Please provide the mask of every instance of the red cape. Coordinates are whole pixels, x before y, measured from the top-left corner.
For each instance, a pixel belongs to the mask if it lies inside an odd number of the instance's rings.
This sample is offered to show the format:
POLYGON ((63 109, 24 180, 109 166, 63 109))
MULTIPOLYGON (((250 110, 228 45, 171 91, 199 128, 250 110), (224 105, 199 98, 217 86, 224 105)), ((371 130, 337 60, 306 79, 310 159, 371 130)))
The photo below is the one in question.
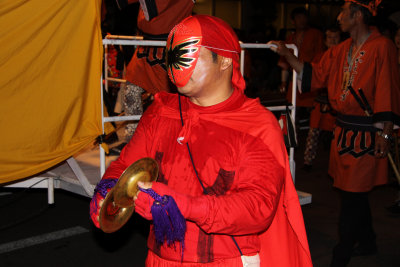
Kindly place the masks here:
MULTIPOLYGON (((261 249, 260 254, 261 262, 261 266, 300 267, 312 266, 312 261, 310 253, 301 209, 297 193, 294 186, 290 170, 288 158, 281 130, 273 114, 265 108, 261 106, 258 99, 246 99, 241 107, 232 111, 206 114, 200 114, 201 118, 236 130, 245 132, 253 136, 261 138, 264 142, 275 155, 279 163, 286 171, 284 186, 279 205, 273 222, 265 232, 259 235, 261 242, 261 249)), ((159 112, 164 116, 179 119, 179 115, 173 103, 176 99, 167 97, 162 93, 155 98, 160 98, 162 94, 162 102, 170 104, 168 106, 164 104, 159 112)), ((181 133, 190 135, 190 123, 184 124, 188 129, 183 128, 181 133)), ((188 101, 186 97, 181 97, 184 106, 184 101, 188 101)), ((184 121, 188 121, 185 112, 183 115, 184 121)))

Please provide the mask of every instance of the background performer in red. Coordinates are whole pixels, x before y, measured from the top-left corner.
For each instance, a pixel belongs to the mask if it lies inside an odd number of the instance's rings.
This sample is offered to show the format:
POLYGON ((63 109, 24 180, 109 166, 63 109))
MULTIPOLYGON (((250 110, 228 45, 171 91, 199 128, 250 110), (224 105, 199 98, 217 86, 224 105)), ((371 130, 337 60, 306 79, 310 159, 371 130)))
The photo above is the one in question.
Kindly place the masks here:
POLYGON ((374 186, 386 184, 388 176, 388 168, 387 155, 390 145, 393 128, 398 128, 400 124, 400 91, 396 48, 393 42, 379 33, 377 29, 369 26, 372 17, 376 15, 377 9, 381 1, 359 0, 346 0, 338 17, 338 21, 343 32, 349 32, 350 38, 336 46, 326 51, 318 65, 299 61, 281 42, 272 42, 278 45, 276 51, 287 59, 290 64, 298 73, 302 73, 302 89, 327 87, 329 101, 333 109, 338 112, 334 137, 331 147, 329 173, 334 179, 334 186, 341 191, 341 208, 339 218, 339 242, 335 247, 333 253, 332 266, 346 266, 352 256, 373 254, 377 252, 376 238, 372 223, 372 218, 368 198, 368 194, 374 186))
MULTIPOLYGON (((326 88, 322 88, 318 90, 318 96, 314 99, 313 108, 310 115, 310 129, 309 129, 306 141, 306 146, 304 154, 304 162, 303 169, 308 171, 311 170, 313 162, 316 157, 318 145, 320 138, 321 133, 326 135, 322 135, 325 148, 326 139, 328 139, 330 143, 334 126, 336 118, 334 114, 335 112, 331 107, 329 103, 328 96, 326 88)), ((325 30, 325 44, 328 49, 340 43, 341 39, 341 32, 338 28, 332 27, 325 30)), ((321 55, 316 56, 314 62, 318 63, 323 54, 321 51, 321 55)))

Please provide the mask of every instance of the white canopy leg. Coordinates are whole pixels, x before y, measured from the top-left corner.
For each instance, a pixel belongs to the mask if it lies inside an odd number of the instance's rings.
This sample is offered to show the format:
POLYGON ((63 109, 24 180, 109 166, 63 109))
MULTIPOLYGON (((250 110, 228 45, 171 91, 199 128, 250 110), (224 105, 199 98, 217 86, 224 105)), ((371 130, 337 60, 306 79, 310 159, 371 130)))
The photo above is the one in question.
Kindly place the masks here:
POLYGON ((67 158, 67 162, 76 176, 83 187, 88 196, 93 196, 94 190, 94 186, 91 184, 86 176, 76 161, 75 158, 71 157, 68 160, 67 158))

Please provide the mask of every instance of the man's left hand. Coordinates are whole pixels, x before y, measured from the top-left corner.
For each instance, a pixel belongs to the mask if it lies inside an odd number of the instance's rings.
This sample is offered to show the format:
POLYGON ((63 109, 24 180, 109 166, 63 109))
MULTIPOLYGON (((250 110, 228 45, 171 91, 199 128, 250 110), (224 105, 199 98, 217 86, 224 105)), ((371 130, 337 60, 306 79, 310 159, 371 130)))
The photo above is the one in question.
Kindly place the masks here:
POLYGON ((382 158, 386 157, 389 151, 390 145, 390 140, 386 139, 385 138, 378 134, 376 134, 375 143, 375 157, 378 158, 382 158))
MULTIPOLYGON (((176 192, 163 183, 157 182, 138 182, 138 187, 145 189, 152 188, 155 192, 161 196, 167 195, 172 197, 175 201, 182 214, 185 218, 189 215, 190 211, 190 201, 191 197, 176 192)), ((154 199, 150 195, 143 192, 139 190, 136 196, 133 198, 135 202, 135 211, 144 218, 148 220, 152 220, 153 218, 151 212, 151 206, 153 205, 154 199)))

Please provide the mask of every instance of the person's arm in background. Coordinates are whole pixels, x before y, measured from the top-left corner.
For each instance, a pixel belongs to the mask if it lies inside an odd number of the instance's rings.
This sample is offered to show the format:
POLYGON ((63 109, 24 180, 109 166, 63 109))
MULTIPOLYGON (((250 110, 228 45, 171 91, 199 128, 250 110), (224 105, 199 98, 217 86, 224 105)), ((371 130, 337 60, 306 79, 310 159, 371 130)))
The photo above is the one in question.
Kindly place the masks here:
POLYGON ((275 52, 284 57, 289 65, 299 74, 302 73, 304 65, 292 52, 288 49, 283 41, 271 41, 267 43, 270 44, 275 44, 276 46, 277 47, 272 46, 271 49, 275 52))
POLYGON ((375 156, 378 158, 386 157, 390 148, 390 138, 392 135, 394 126, 398 127, 400 124, 399 116, 400 112, 400 81, 397 66, 397 56, 396 58, 397 49, 393 43, 385 39, 380 45, 377 53, 376 76, 376 87, 373 104, 373 121, 378 128, 382 129, 381 133, 376 134, 375 143, 375 156))
POLYGON ((333 47, 324 52, 319 62, 303 62, 296 57, 285 45, 282 41, 271 41, 267 44, 273 44, 277 47, 271 47, 272 50, 280 55, 285 58, 287 63, 299 74, 297 78, 300 82, 301 86, 298 86, 299 91, 302 93, 318 90, 320 88, 328 87, 328 82, 333 64, 335 64, 337 56, 337 52, 333 47))
POLYGON ((280 92, 282 93, 286 92, 287 84, 288 86, 289 71, 286 69, 282 69, 281 74, 281 83, 279 87, 280 92))
POLYGON ((384 121, 383 123, 383 127, 382 132, 378 132, 378 134, 376 134, 375 143, 375 157, 380 158, 386 157, 389 152, 390 146, 390 137, 392 136, 393 130, 393 126, 394 126, 393 122, 389 121, 384 121))

